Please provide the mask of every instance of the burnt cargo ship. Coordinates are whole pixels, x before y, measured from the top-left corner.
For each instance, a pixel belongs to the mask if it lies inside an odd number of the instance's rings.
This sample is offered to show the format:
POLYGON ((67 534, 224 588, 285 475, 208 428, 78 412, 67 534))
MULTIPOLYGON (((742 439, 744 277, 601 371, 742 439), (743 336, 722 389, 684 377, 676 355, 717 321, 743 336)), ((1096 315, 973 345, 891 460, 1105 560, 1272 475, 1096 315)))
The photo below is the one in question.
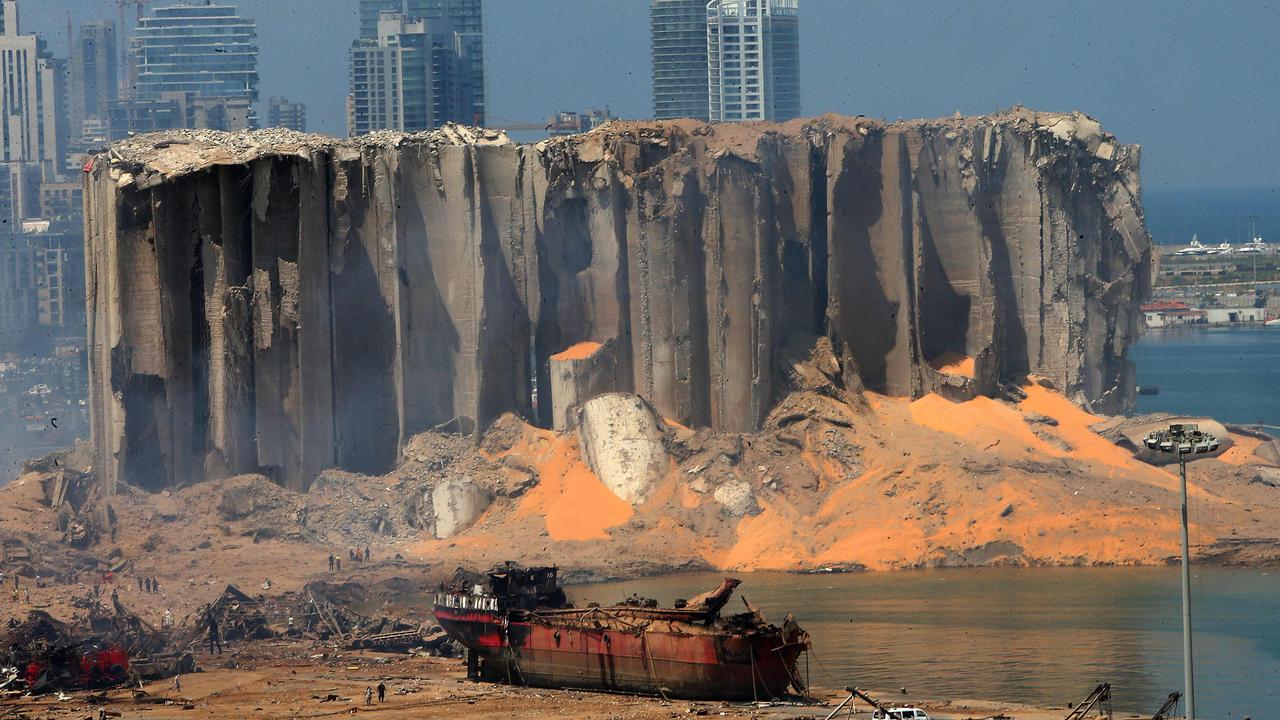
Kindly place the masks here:
POLYGON ((744 601, 746 613, 721 614, 740 581, 728 577, 717 589, 669 608, 658 607, 655 601, 635 598, 616 606, 572 607, 558 583, 556 568, 504 568, 480 576, 460 574, 435 597, 435 617, 447 633, 468 649, 468 674, 475 679, 538 687, 571 688, 658 695, 691 699, 762 699, 780 697, 805 687, 797 667, 798 656, 809 649, 809 638, 789 614, 781 626, 768 624, 759 612, 744 601))

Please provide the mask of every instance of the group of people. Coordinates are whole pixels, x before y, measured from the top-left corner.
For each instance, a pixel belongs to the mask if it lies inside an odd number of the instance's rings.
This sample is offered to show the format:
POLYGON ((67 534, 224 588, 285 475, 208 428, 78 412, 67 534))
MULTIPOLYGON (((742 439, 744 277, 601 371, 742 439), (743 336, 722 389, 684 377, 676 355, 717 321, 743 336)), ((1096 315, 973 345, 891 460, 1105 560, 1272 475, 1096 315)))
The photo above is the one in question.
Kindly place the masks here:
MULTIPOLYGON (((348 548, 348 560, 356 562, 369 562, 371 557, 371 549, 367 546, 363 548, 348 548)), ((328 563, 329 571, 341 571, 342 567, 342 558, 331 553, 328 557, 328 563)))
MULTIPOLYGON (((376 688, 378 703, 385 702, 385 694, 386 688, 385 683, 380 681, 376 688)), ((374 688, 370 687, 366 687, 365 695, 366 705, 371 705, 374 692, 374 688)))
POLYGON ((153 577, 147 577, 139 576, 137 579, 139 591, 149 594, 158 594, 158 581, 153 577))

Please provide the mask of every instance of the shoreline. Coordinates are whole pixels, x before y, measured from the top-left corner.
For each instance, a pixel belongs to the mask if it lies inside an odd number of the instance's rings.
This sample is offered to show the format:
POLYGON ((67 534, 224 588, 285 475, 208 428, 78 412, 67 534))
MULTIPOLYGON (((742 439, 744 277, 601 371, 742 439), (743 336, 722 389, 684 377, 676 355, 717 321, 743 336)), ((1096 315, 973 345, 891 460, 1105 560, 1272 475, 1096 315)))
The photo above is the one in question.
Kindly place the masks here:
MULTIPOLYGON (((336 652, 302 641, 253 641, 212 657, 202 650, 197 655, 197 664, 208 669, 180 677, 180 692, 171 679, 101 692, 77 691, 62 702, 56 694, 7 700, 6 705, 20 717, 54 714, 87 717, 104 708, 109 716, 152 719, 188 717, 193 710, 208 718, 306 718, 368 713, 390 720, 403 718, 510 717, 534 718, 603 717, 643 720, 688 716, 793 720, 826 716, 848 693, 819 685, 811 690, 818 703, 698 701, 574 690, 531 688, 466 681, 464 660, 359 651, 336 652), (363 691, 383 681, 387 686, 387 702, 365 705, 363 691)), ((886 704, 922 707, 936 720, 954 720, 1001 715, 1018 720, 1059 720, 1067 707, 1035 706, 980 699, 931 699, 909 688, 906 694, 896 691, 867 691, 886 704)), ((870 708, 859 700, 856 717, 870 717, 870 708)), ((1116 712, 1118 719, 1144 716, 1116 712)))

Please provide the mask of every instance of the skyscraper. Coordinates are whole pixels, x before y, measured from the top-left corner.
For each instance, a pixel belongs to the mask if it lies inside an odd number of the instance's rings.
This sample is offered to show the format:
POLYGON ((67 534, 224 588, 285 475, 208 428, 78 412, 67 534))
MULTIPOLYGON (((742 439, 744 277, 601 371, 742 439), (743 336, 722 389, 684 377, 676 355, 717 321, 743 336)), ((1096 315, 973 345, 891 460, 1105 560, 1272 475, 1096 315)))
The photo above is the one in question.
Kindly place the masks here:
POLYGON ((82 137, 84 120, 91 118, 105 122, 108 103, 117 99, 119 82, 117 44, 115 24, 109 21, 90 22, 81 26, 77 35, 72 39, 69 95, 70 133, 73 138, 82 137))
POLYGON ((483 36, 483 0, 359 0, 360 39, 377 40, 379 17, 382 12, 398 12, 409 22, 419 20, 448 22, 462 47, 462 52, 468 58, 467 83, 472 106, 464 122, 484 125, 486 113, 483 36))
POLYGON ((252 19, 240 17, 234 5, 170 5, 154 9, 151 15, 140 18, 136 34, 131 43, 131 58, 136 76, 133 98, 148 100, 158 99, 168 93, 190 92, 197 98, 237 98, 257 102, 259 95, 259 79, 257 67, 256 24, 252 19))
POLYGON ((349 131, 353 136, 379 130, 421 131, 438 127, 448 122, 472 123, 477 114, 482 115, 473 96, 470 45, 447 19, 428 20, 420 19, 411 20, 401 13, 392 11, 380 14, 378 37, 359 39, 350 50, 351 93, 349 105, 349 131))
POLYGON ((654 100, 654 115, 655 119, 690 118, 708 121, 707 0, 650 0, 652 72, 652 84, 654 100))
POLYGON ((63 64, 53 59, 42 40, 36 36, 20 34, 17 0, 3 0, 3 33, 0 37, 0 86, 2 98, 0 125, 0 147, 3 151, 2 162, 40 163, 45 174, 52 179, 60 170, 66 124, 59 107, 64 100, 62 78, 63 64))
POLYGON ((799 42, 798 0, 710 0, 706 7, 709 113, 711 121, 771 120, 780 121, 798 117, 800 113, 799 42))

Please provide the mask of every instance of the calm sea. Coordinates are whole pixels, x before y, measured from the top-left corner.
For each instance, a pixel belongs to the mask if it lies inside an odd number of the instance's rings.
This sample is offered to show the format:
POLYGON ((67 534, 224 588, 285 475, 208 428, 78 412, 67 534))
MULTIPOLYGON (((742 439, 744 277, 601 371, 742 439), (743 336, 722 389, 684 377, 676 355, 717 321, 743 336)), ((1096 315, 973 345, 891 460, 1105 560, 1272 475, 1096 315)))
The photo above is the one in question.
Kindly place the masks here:
MULTIPOLYGON (((976 698, 1059 706, 1080 700, 1100 682, 1111 682, 1116 711, 1154 713, 1170 692, 1182 689, 1181 613, 1177 568, 988 568, 831 575, 741 574, 741 592, 773 622, 793 610, 816 644, 809 670, 812 683, 828 687, 851 685, 888 690, 906 687, 910 698, 976 698)), ((1198 715, 1217 718, 1280 718, 1280 575, 1263 570, 1203 568, 1193 578, 1193 617, 1196 627, 1198 715)), ((615 603, 634 591, 667 604, 715 587, 722 576, 702 573, 569 588, 575 602, 615 603)), ((742 608, 735 597, 729 609, 742 608)))
POLYGON ((1162 411, 1210 416, 1224 422, 1274 425, 1273 431, 1280 431, 1280 328, 1235 327, 1231 328, 1151 330, 1131 351, 1130 356, 1136 364, 1139 385, 1156 385, 1159 389, 1159 395, 1138 397, 1138 412, 1162 411))

